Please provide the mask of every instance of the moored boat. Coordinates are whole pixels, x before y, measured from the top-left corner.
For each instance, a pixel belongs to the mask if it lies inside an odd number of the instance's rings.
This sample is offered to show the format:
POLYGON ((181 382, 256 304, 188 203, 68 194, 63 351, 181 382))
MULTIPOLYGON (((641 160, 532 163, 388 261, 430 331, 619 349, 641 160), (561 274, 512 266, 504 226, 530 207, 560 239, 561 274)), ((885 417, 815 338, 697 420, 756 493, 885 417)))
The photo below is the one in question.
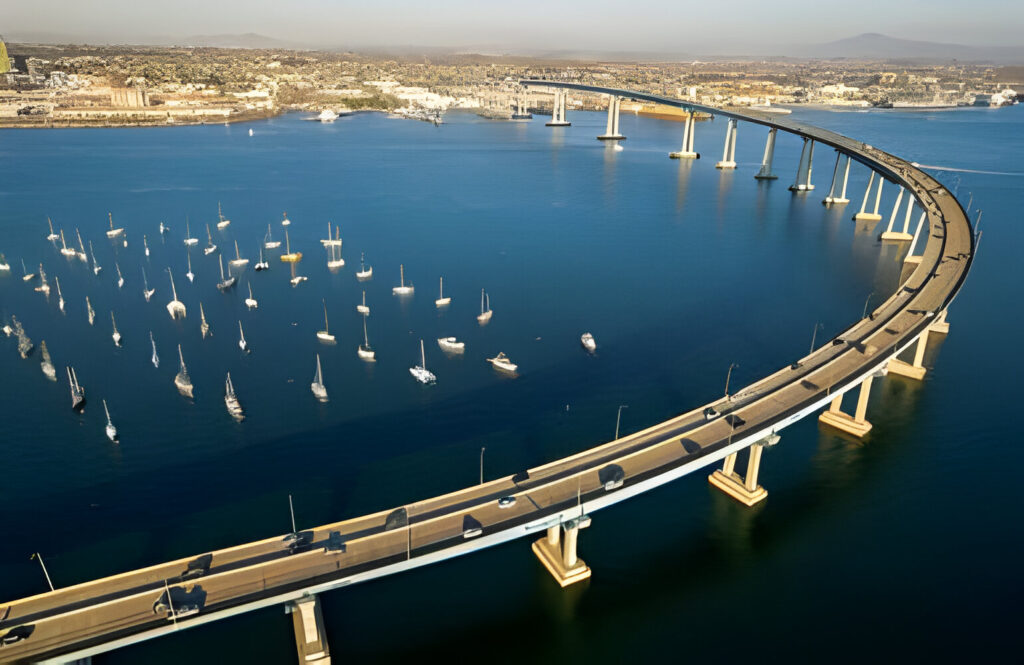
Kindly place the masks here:
POLYGON ((422 339, 420 340, 421 352, 421 362, 420 364, 409 369, 410 373, 417 381, 423 384, 430 384, 436 382, 436 377, 433 373, 426 369, 424 344, 422 339))
POLYGON ((465 343, 458 341, 456 337, 442 337, 437 340, 439 346, 443 351, 451 353, 463 353, 465 349, 465 343))
POLYGON ((228 371, 225 386, 225 404, 230 415, 237 420, 240 421, 244 419, 244 413, 236 394, 228 371))
POLYGON ((510 373, 515 373, 517 370, 517 365, 510 360, 503 352, 499 352, 497 356, 493 358, 488 358, 487 361, 491 363, 493 367, 499 370, 510 373))
POLYGON ((400 285, 392 289, 394 295, 410 295, 414 293, 414 287, 412 283, 406 285, 404 281, 404 264, 400 264, 400 285))

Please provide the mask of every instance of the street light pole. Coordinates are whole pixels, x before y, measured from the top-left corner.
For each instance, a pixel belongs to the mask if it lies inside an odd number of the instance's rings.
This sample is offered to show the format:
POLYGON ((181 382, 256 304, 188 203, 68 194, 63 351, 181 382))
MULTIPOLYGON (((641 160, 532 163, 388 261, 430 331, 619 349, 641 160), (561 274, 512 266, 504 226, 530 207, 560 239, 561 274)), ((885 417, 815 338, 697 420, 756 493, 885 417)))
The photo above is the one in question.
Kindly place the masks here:
POLYGON ((867 317, 868 305, 871 299, 875 294, 873 290, 867 297, 865 301, 864 308, 862 315, 862 319, 867 317))
POLYGON ((820 323, 816 323, 812 334, 812 338, 809 353, 813 353, 815 346, 816 338, 816 334, 821 327, 824 325, 820 323))
POLYGON ((616 424, 615 435, 614 440, 618 440, 619 436, 621 417, 621 413, 624 408, 628 408, 628 405, 619 405, 618 410, 616 424))
POLYGON ((297 533, 294 512, 292 496, 290 493, 288 496, 289 502, 289 506, 291 519, 292 533, 297 533))
POLYGON ((731 375, 732 369, 739 367, 738 363, 731 363, 728 369, 727 373, 727 377, 725 385, 725 396, 728 400, 729 396, 729 386, 731 375))
POLYGON ((484 481, 483 476, 483 471, 484 453, 487 447, 481 447, 480 454, 480 484, 483 484, 484 481))
POLYGON ((44 575, 49 586, 52 592, 55 590, 49 575, 42 557, 37 551, 30 558, 34 559, 38 559, 42 568, 44 575))

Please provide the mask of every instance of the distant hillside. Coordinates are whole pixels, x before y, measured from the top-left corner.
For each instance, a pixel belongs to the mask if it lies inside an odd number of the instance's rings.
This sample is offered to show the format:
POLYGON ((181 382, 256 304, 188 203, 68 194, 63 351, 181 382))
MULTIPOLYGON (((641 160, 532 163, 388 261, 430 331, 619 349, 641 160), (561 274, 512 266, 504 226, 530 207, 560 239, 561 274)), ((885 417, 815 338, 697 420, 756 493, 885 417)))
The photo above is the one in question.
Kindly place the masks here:
POLYGON ((245 33, 243 34, 197 35, 187 37, 178 43, 175 39, 177 45, 186 46, 228 48, 261 49, 286 49, 301 48, 292 43, 255 33, 245 33))
POLYGON ((829 59, 834 58, 867 59, 919 60, 946 62, 953 60, 974 62, 1024 63, 1024 47, 972 46, 901 39, 875 33, 867 33, 827 43, 794 47, 791 53, 784 54, 792 56, 829 59))

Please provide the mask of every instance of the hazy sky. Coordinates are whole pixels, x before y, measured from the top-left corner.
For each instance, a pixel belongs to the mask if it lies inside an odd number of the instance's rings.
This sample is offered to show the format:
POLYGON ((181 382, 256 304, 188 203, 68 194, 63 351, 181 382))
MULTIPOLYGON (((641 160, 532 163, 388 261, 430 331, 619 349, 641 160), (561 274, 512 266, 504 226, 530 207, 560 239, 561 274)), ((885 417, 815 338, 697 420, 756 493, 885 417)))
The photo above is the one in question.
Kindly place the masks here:
POLYGON ((746 46, 821 43, 870 31, 911 39, 981 45, 1018 45, 1024 22, 1024 0, 846 0, 842 2, 801 0, 495 0, 159 0, 4 0, 0 20, 0 33, 14 39, 46 35, 73 37, 80 41, 144 42, 155 38, 170 39, 198 35, 251 32, 317 47, 419 46, 566 49, 586 49, 606 51, 747 52, 746 46))

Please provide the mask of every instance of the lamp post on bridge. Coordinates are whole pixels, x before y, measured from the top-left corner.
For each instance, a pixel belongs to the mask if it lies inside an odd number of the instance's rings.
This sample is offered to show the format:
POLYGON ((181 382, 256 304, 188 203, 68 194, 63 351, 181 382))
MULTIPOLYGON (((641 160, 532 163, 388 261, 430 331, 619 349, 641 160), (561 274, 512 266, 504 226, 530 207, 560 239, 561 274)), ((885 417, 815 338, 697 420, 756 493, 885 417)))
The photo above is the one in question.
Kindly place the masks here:
POLYGON ((628 405, 619 405, 617 415, 615 433, 614 440, 618 440, 619 436, 621 417, 622 410, 625 408, 629 408, 628 405))
POLYGON ((483 479, 483 474, 484 454, 487 447, 481 447, 479 460, 480 462, 479 466, 480 470, 480 474, 479 475, 480 479, 479 484, 483 484, 484 480, 483 479))
POLYGON ((29 559, 38 559, 42 568, 44 575, 49 586, 52 592, 55 590, 54 586, 49 575, 42 557, 37 551, 29 559))
POLYGON ((730 399, 729 394, 729 386, 731 375, 732 370, 739 367, 738 363, 731 363, 729 367, 727 372, 727 376, 725 386, 725 397, 727 400, 730 399))
MULTIPOLYGON (((862 315, 862 319, 867 317, 868 304, 873 296, 876 294, 873 290, 867 297, 865 301, 864 308, 862 315)), ((872 319, 873 321, 873 316, 872 319)))
POLYGON ((815 347, 816 337, 818 330, 823 328, 823 324, 819 322, 816 322, 812 335, 812 338, 810 346, 809 353, 813 353, 815 347))

